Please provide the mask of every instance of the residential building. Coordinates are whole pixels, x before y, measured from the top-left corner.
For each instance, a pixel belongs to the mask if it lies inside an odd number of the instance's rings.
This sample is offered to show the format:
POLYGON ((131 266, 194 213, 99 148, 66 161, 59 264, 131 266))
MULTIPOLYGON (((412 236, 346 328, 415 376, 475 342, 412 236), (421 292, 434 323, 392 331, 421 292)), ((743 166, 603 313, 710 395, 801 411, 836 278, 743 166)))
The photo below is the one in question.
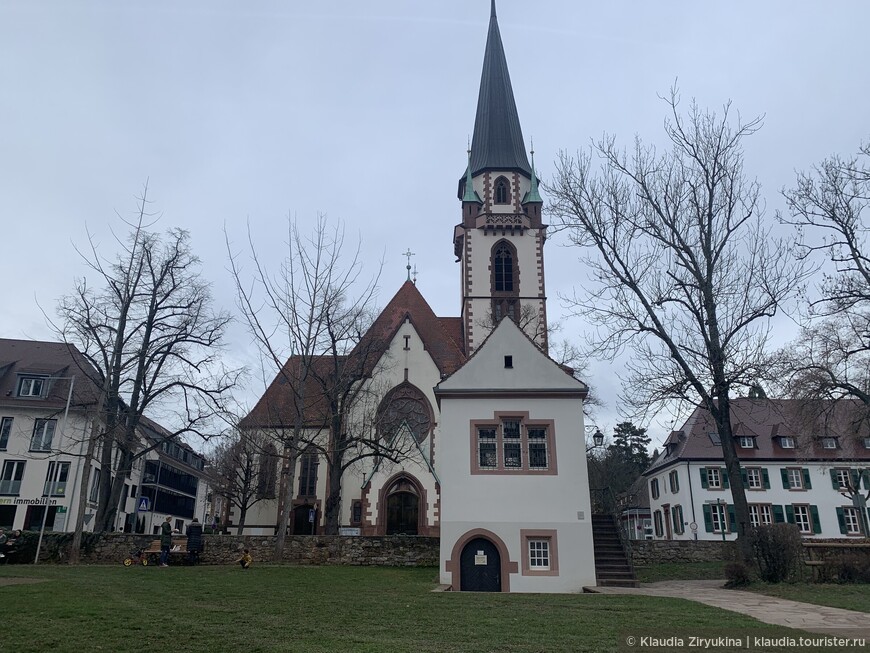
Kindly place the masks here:
MULTIPOLYGON (((74 531, 88 441, 98 435, 95 417, 98 395, 95 370, 74 346, 63 343, 0 339, 0 526, 8 529, 41 530, 63 532, 74 531)), ((161 520, 169 513, 180 530, 194 515, 203 517, 207 486, 200 482, 204 460, 188 446, 173 439, 165 429, 146 417, 140 428, 143 445, 155 448, 136 461, 124 488, 116 523, 116 529, 130 530, 137 506, 147 505, 147 510, 139 510, 140 532, 148 521, 161 520), (158 464, 163 471, 159 481, 150 481, 148 472, 158 464), (144 487, 142 481, 143 464, 146 471, 144 487)), ((89 485, 85 492, 84 530, 93 530, 102 470, 98 445, 92 460, 89 485)))
MULTIPOLYGON (((778 523, 793 523, 808 538, 861 537, 866 535, 869 516, 864 498, 870 489, 870 432, 859 403, 849 401, 808 403, 796 400, 757 398, 738 398, 731 401, 731 423, 750 512, 750 526, 778 523)), ((729 480, 725 467, 721 444, 712 416, 699 406, 679 430, 670 434, 662 451, 644 474, 649 489, 655 539, 735 539, 737 526, 729 480)))
MULTIPOLYGON (((453 250, 460 276, 460 316, 438 317, 410 278, 401 286, 348 357, 312 361, 312 366, 357 363, 373 416, 364 427, 356 409, 350 429, 371 429, 372 437, 406 445, 403 454, 391 462, 382 456, 361 460, 344 471, 341 480, 340 528, 343 533, 366 535, 402 534, 441 536, 442 580, 457 589, 553 592, 576 591, 595 582, 589 491, 584 447, 583 402, 588 388, 547 355, 546 300, 544 281, 544 246, 546 235, 537 178, 526 152, 493 2, 486 45, 471 148, 458 188, 462 219, 453 228, 453 250)), ((323 389, 309 380, 291 392, 287 384, 299 376, 300 358, 290 358, 241 425, 248 437, 283 446, 295 425, 309 441, 330 433, 329 410, 323 389)), ((329 476, 316 446, 297 452, 290 533, 321 533, 329 476)), ((292 457, 290 451, 267 450, 264 443, 259 467, 261 499, 246 512, 245 533, 274 533, 288 488, 279 485, 278 462, 292 457)))

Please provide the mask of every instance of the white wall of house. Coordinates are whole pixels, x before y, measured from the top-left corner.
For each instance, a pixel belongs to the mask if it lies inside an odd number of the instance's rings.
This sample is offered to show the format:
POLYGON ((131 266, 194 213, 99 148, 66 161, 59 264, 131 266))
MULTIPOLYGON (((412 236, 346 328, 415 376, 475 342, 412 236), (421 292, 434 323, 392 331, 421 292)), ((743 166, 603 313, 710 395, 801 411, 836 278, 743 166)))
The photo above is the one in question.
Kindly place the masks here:
POLYGON ((501 582, 504 591, 506 579, 511 592, 573 592, 595 583, 590 497, 587 478, 582 403, 576 393, 583 387, 542 354, 510 320, 504 320, 467 364, 438 387, 448 393, 441 397, 442 435, 438 468, 442 483, 441 558, 440 582, 460 588, 454 575, 456 547, 469 533, 481 530, 492 534, 504 544, 509 561, 517 569, 501 582), (547 470, 475 471, 477 452, 475 421, 497 422, 499 415, 521 415, 531 423, 548 421, 553 437, 547 470), (545 574, 524 568, 525 533, 550 533, 558 568, 545 574), (512 356, 512 367, 505 369, 505 355, 512 356))
MULTIPOLYGON (((775 462, 754 461, 744 463, 743 469, 757 469, 761 487, 746 489, 747 503, 756 507, 763 520, 768 514, 774 520, 802 522, 804 537, 828 538, 850 536, 861 536, 861 532, 842 532, 842 520, 853 508, 852 500, 835 488, 831 472, 841 469, 867 470, 869 466, 846 462, 841 463, 799 461, 789 462, 779 460, 775 462), (783 479, 784 473, 791 479, 800 481, 799 487, 785 486, 783 479), (809 521, 800 517, 805 514, 809 521)), ((733 504, 730 488, 724 487, 725 482, 711 484, 708 469, 717 469, 719 478, 724 479, 724 464, 722 460, 682 462, 663 468, 648 477, 655 539, 700 540, 712 540, 723 539, 723 529, 710 530, 710 519, 705 519, 705 512, 722 509, 714 506, 722 504, 728 517, 728 506, 733 504), (673 516, 674 506, 682 507, 683 520, 682 529, 673 516), (676 492, 672 489, 671 474, 676 474, 679 486, 676 492), (697 525, 696 535, 690 527, 693 522, 697 525), (702 482, 702 472, 707 480, 706 488, 702 482)), ((736 539, 734 526, 729 519, 724 532, 724 539, 736 539)), ((861 480, 861 489, 870 489, 868 480, 861 480)))

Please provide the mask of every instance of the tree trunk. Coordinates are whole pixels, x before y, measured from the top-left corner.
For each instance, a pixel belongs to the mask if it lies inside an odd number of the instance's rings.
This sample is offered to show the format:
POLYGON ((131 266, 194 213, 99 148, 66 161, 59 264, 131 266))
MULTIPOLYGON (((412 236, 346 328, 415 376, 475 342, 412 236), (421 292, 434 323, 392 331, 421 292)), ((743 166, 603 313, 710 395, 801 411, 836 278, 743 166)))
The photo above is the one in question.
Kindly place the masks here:
POLYGON ((99 420, 95 418, 91 430, 83 463, 83 467, 79 489, 74 531, 69 553, 69 564, 74 565, 80 563, 80 551, 84 522, 84 518, 88 497, 92 463, 96 446, 96 441, 99 436, 99 420))
POLYGON ((341 512, 341 490, 342 474, 341 461, 328 460, 327 481, 327 490, 324 511, 324 534, 329 535, 337 535, 339 531, 341 512))
POLYGON ((281 562, 283 559, 283 555, 292 507, 295 478, 297 454, 296 455, 295 447, 291 447, 288 461, 282 468, 280 489, 283 493, 283 497, 282 508, 277 526, 276 541, 274 556, 274 562, 281 562))

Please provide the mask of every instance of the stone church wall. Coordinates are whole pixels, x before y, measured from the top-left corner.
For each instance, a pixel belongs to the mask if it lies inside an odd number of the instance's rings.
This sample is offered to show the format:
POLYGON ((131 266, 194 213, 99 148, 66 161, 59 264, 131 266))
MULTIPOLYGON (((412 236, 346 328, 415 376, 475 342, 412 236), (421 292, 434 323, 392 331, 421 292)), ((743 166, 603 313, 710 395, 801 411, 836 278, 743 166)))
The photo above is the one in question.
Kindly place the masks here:
POLYGON ((704 562, 713 561, 730 561, 736 556, 735 542, 731 541, 723 542, 719 541, 629 540, 629 547, 633 566, 663 563, 704 562))
MULTIPOLYGON (((288 536, 282 563, 298 565, 410 566, 437 566, 439 558, 439 538, 404 536, 362 537, 334 536, 288 536)), ((202 564, 232 564, 239 558, 243 549, 248 548, 256 563, 271 562, 275 544, 275 536, 203 535, 205 550, 201 560, 202 564)), ((147 535, 111 534, 100 535, 85 534, 81 558, 82 564, 119 564, 138 547, 146 547, 158 537, 147 535)), ((40 555, 40 562, 65 562, 72 534, 45 534, 40 555)), ((183 549, 185 537, 174 539, 183 549)), ((32 547, 35 555, 36 537, 34 533, 32 547)), ((32 554, 21 561, 32 562, 32 554)), ((173 556, 173 560, 181 559, 185 556, 173 556)))

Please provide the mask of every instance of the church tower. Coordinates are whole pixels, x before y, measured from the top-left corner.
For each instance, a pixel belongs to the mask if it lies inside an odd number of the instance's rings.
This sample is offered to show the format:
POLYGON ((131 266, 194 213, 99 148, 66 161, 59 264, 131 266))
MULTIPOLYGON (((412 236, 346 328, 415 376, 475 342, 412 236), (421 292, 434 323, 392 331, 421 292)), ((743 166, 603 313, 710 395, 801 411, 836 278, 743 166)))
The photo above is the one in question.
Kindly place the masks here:
POLYGON ((533 154, 531 166, 526 152, 496 15, 495 0, 492 0, 490 21, 485 51, 474 129, 467 170, 459 182, 458 196, 462 204, 462 220, 454 230, 454 252, 461 267, 462 316, 466 354, 471 355, 503 317, 512 318, 543 351, 547 352, 546 299, 544 281, 543 250, 547 230, 541 219, 542 200, 538 191, 533 154))

